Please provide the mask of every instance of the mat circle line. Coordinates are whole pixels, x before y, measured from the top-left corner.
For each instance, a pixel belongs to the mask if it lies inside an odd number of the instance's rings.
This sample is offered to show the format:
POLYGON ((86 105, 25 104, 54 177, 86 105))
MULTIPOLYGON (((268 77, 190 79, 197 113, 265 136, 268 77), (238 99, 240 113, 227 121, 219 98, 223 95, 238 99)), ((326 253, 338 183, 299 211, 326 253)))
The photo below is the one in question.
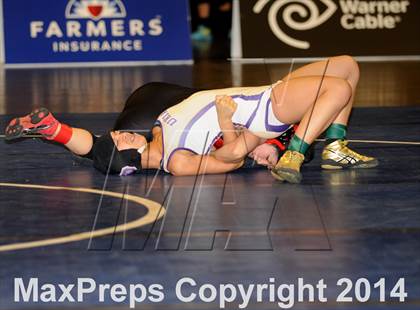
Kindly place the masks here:
POLYGON ((47 190, 53 190, 70 191, 94 194, 123 199, 143 206, 147 209, 147 213, 140 218, 124 224, 87 232, 83 232, 60 237, 27 242, 17 243, 12 244, 0 245, 0 252, 5 252, 36 248, 69 243, 96 238, 123 232, 138 228, 152 223, 162 218, 166 211, 162 205, 156 202, 139 196, 89 188, 77 187, 48 186, 32 184, 8 183, 0 183, 0 187, 10 187, 25 188, 47 190))

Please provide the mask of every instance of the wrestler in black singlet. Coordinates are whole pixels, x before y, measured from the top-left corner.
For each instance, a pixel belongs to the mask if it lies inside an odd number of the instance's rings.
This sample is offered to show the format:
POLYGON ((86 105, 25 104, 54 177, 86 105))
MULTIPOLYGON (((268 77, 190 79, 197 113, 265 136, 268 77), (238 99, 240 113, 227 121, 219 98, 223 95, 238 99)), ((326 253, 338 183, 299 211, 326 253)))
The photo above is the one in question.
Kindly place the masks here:
POLYGON ((157 82, 151 82, 140 87, 132 93, 126 102, 123 110, 118 117, 114 125, 114 130, 140 130, 148 128, 144 125, 151 122, 149 121, 151 120, 155 121, 160 114, 166 109, 179 103, 193 94, 200 90, 167 83, 157 82))

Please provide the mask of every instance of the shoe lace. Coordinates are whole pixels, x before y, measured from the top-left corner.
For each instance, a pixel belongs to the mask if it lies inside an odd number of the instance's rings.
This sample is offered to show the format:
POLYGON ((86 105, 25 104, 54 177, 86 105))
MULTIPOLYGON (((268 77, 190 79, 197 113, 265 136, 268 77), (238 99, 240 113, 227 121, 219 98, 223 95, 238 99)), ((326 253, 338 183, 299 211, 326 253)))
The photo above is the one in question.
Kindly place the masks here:
POLYGON ((339 141, 339 142, 341 146, 343 151, 347 153, 351 156, 359 160, 367 159, 367 157, 360 154, 354 151, 347 146, 348 145, 348 141, 346 140, 339 141))
POLYGON ((286 152, 285 154, 287 161, 292 162, 297 162, 302 160, 300 154, 300 153, 293 151, 288 151, 290 152, 286 152))

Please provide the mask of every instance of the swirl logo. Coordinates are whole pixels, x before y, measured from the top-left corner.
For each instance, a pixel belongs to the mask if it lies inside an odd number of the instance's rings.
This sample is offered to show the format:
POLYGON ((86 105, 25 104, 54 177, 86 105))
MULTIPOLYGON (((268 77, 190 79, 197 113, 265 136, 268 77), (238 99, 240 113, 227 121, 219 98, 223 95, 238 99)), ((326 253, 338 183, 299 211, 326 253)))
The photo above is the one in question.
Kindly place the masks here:
MULTIPOLYGON (((325 22, 334 14, 337 9, 337 5, 331 0, 320 0, 327 8, 321 15, 321 13, 317 5, 311 0, 276 0, 269 9, 268 16, 268 22, 271 29, 275 36, 285 43, 293 47, 301 49, 310 49, 310 42, 298 40, 286 34, 279 26, 277 18, 280 10, 283 9, 282 17, 284 24, 293 29, 301 31, 312 29, 317 27, 325 22), (297 14, 305 21, 297 21, 293 19, 293 14, 297 14)), ((259 14, 263 9, 271 0, 258 0, 253 8, 254 14, 259 14)))

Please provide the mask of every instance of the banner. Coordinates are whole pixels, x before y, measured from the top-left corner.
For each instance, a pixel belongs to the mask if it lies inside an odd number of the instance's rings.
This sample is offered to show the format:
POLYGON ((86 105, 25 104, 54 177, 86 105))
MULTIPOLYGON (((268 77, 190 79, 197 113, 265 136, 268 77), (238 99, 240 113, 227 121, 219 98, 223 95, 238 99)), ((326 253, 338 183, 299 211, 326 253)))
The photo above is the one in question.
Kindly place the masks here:
POLYGON ((242 41, 242 54, 243 58, 319 57, 343 54, 350 54, 356 56, 381 56, 420 55, 420 1, 414 0, 383 0, 377 1, 343 0, 250 0, 248 1, 239 1, 240 5, 242 41))
POLYGON ((191 61, 192 55, 187 0, 180 1, 166 0, 43 0, 29 1, 3 0, 4 43, 5 59, 6 64, 95 62, 148 61, 191 61))

